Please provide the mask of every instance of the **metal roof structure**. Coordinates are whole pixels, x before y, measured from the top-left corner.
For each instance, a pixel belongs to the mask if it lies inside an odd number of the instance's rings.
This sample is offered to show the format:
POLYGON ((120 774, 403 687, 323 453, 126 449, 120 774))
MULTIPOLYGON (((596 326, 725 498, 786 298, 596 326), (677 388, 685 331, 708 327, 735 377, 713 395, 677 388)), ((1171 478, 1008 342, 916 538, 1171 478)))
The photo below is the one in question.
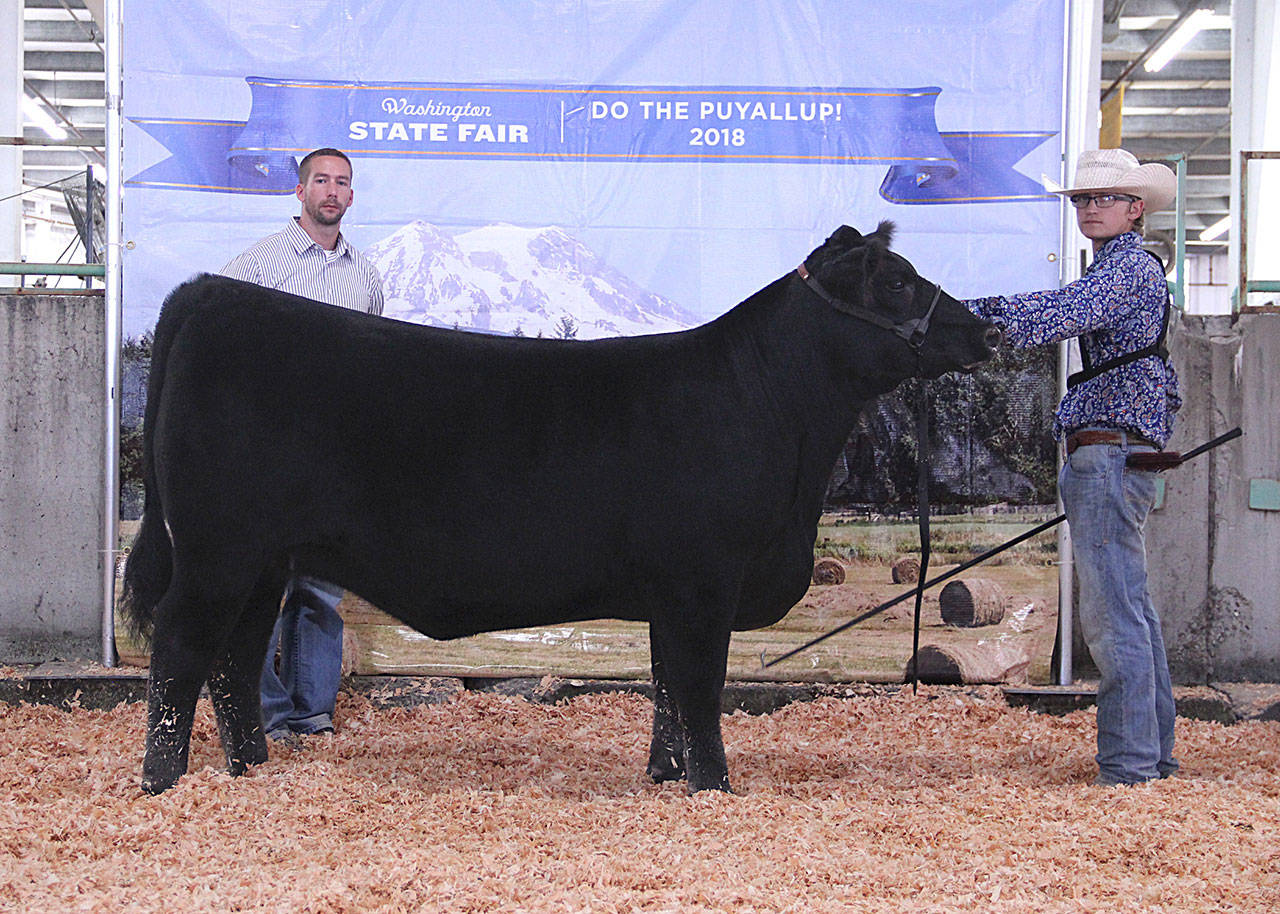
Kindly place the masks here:
MULTIPOLYGON (((1104 96, 1118 80, 1123 87, 1122 146, 1146 162, 1180 154, 1186 157, 1187 191, 1185 199, 1188 255, 1226 252, 1228 231, 1211 241, 1199 241, 1199 233, 1229 214, 1231 170, 1231 0, 1105 0, 1101 54, 1101 89, 1104 96), (1215 11, 1211 26, 1201 31, 1158 72, 1147 72, 1142 61, 1149 57, 1169 29, 1183 16, 1201 7, 1215 11)), ((1175 217, 1172 212, 1155 214, 1147 219, 1148 236, 1161 231, 1172 237, 1175 217)))
MULTIPOLYGON (((1212 241, 1199 241, 1198 234, 1228 214, 1230 191, 1231 53, 1230 0, 1104 0, 1100 82, 1103 95, 1118 81, 1123 85, 1122 144, 1145 162, 1179 154, 1185 157, 1187 173, 1186 222, 1189 255, 1226 251, 1227 233, 1212 241), (1215 11, 1215 21, 1160 71, 1149 74, 1142 64, 1168 29, 1186 13, 1202 6, 1215 11)), ((53 140, 31 119, 24 128, 23 179, 26 190, 83 175, 87 165, 105 162, 104 48, 101 30, 103 0, 24 0, 24 92, 47 108, 68 134, 66 140, 53 140)), ((56 189, 29 196, 28 212, 37 198, 53 208, 55 218, 68 216, 56 189)), ((1174 216, 1169 212, 1148 218, 1148 231, 1172 236, 1174 216)))
MULTIPOLYGON (((28 115, 24 126, 23 175, 25 187, 31 188, 82 172, 91 163, 104 164, 105 104, 104 100, 105 62, 102 29, 83 0, 24 0, 24 53, 23 94, 36 100, 68 134, 66 140, 55 140, 28 115)), ((102 3, 92 3, 100 17, 102 3)))

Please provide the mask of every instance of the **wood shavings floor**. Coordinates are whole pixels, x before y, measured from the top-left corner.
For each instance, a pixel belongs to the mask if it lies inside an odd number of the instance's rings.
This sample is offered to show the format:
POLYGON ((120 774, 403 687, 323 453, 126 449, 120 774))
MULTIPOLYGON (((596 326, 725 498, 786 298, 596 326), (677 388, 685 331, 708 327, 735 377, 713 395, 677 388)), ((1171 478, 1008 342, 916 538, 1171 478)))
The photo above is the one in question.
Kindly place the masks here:
POLYGON ((921 689, 919 694, 823 699, 759 717, 736 715, 723 719, 730 769, 738 795, 685 795, 683 785, 653 785, 644 774, 651 711, 643 698, 597 694, 552 707, 492 694, 466 693, 443 705, 379 710, 360 697, 342 695, 335 734, 273 752, 271 761, 236 781, 225 774, 211 711, 201 702, 188 776, 162 797, 146 797, 138 789, 145 714, 141 703, 100 711, 0 706, 0 911, 42 912, 261 911, 317 912, 1128 912, 1271 911, 1280 909, 1280 723, 1248 722, 1228 727, 1191 719, 1177 722, 1181 776, 1137 789, 1093 788, 1093 711, 1053 717, 1008 707, 997 690, 921 689))

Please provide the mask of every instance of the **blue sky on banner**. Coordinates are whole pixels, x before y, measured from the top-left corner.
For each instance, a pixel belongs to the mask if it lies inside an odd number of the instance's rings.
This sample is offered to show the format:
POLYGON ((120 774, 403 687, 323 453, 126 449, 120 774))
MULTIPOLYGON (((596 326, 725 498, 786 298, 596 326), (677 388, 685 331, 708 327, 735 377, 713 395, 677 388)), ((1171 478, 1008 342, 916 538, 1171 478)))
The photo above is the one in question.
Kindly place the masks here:
POLYGON ((705 321, 788 270, 842 222, 867 231, 887 217, 900 226, 895 247, 957 296, 1051 287, 1057 278, 1058 204, 1038 187, 1041 174, 1061 177, 1063 0, 997 0, 886 5, 870 0, 810 0, 783 5, 763 0, 592 0, 580 2, 277 0, 248 5, 228 0, 133 0, 125 6, 125 241, 125 331, 133 335, 151 326, 166 291, 195 272, 214 270, 295 213, 293 160, 311 147, 332 144, 354 155, 356 201, 343 223, 348 237, 363 249, 418 219, 452 235, 497 223, 559 227, 640 286, 672 301, 705 321))

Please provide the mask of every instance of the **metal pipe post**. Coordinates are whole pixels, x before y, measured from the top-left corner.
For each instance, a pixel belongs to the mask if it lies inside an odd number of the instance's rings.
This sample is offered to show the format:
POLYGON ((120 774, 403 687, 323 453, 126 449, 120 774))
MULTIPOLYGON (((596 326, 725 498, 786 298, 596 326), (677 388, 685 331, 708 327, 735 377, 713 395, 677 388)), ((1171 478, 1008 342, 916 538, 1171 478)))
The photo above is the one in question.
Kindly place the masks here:
POLYGON ((105 491, 102 534, 103 576, 102 632, 101 645, 103 666, 112 667, 116 664, 114 614, 115 570, 118 545, 119 485, 119 407, 122 310, 121 269, 121 155, 122 147, 121 74, 122 0, 105 0, 106 151, 107 163, 105 299, 105 359, 104 472, 105 491))
POLYGON ((1240 312, 1248 305, 1247 290, 1247 205, 1248 201, 1247 184, 1248 166, 1250 155, 1248 151, 1242 150, 1240 154, 1239 198, 1238 205, 1239 221, 1238 238, 1238 272, 1239 276, 1236 299, 1236 313, 1240 312))
POLYGON ((1174 305, 1179 312, 1186 312, 1186 278, 1185 273, 1186 251, 1186 203, 1187 181, 1187 158, 1185 153, 1178 153, 1171 157, 1175 160, 1177 177, 1177 199, 1175 241, 1176 268, 1175 273, 1174 305))

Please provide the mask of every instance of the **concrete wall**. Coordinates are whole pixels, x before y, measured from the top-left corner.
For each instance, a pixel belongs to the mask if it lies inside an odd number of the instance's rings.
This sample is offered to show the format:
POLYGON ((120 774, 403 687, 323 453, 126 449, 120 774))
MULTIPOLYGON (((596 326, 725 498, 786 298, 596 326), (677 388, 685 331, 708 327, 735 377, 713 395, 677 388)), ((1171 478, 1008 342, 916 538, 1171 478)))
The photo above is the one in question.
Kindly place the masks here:
POLYGON ((57 659, 101 659, 101 621, 104 578, 100 545, 104 506, 104 311, 103 293, 0 293, 0 489, 0 663, 36 662, 57 659))
POLYGON ((1147 539, 1152 596, 1162 615, 1172 674, 1177 682, 1244 681, 1280 681, 1280 511, 1250 508, 1250 480, 1280 480, 1280 423, 1276 406, 1280 398, 1280 314, 1244 314, 1233 324, 1229 317, 1184 317, 1171 345, 1185 395, 1171 448, 1185 450, 1239 425, 1245 435, 1165 475, 1165 504, 1151 515, 1147 539))
MULTIPOLYGON (((1153 597, 1162 613, 1172 672, 1179 683, 1247 680, 1280 682, 1280 512, 1249 508, 1250 479, 1280 480, 1280 370, 1280 314, 1248 314, 1233 324, 1228 317, 1184 316, 1170 343, 1185 398, 1171 447, 1185 450, 1239 424, 1246 435, 1165 475, 1165 503, 1150 517, 1148 542, 1153 597)), ((0 620, 0 663, 36 662, 54 659, 100 659, 103 572, 99 547, 103 507, 103 300, 96 293, 0 294, 0 620)))

